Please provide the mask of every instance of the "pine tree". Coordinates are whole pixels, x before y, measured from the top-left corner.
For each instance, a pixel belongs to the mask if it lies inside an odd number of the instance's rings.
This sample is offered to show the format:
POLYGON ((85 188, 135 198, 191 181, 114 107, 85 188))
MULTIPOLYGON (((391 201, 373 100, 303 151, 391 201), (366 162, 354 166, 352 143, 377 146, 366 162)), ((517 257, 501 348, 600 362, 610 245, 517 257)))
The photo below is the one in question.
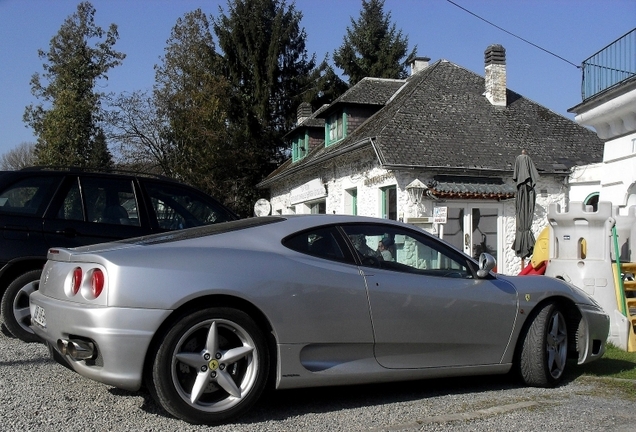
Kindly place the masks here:
POLYGON ((346 35, 340 48, 334 52, 333 58, 336 66, 344 71, 344 75, 348 76, 350 86, 354 85, 364 77, 392 78, 401 79, 407 76, 407 67, 410 60, 416 56, 417 46, 407 56, 408 42, 408 37, 403 35, 401 30, 396 30, 396 25, 390 23, 391 13, 384 13, 384 0, 362 0, 362 10, 357 22, 351 17, 351 27, 347 28, 346 35))
POLYGON ((311 91, 311 74, 315 66, 315 56, 309 57, 305 47, 306 34, 300 23, 303 15, 292 5, 288 6, 284 0, 233 0, 228 3, 229 10, 227 15, 221 10, 214 22, 214 29, 224 60, 224 72, 232 88, 232 109, 229 114, 230 145, 240 163, 240 175, 233 177, 233 189, 239 201, 235 205, 244 213, 251 214, 251 209, 259 193, 253 186, 272 171, 287 155, 287 146, 282 137, 295 125, 297 107, 311 91))
POLYGON ((62 165, 104 167, 111 165, 111 159, 100 123, 101 119, 101 101, 104 95, 94 90, 98 80, 107 80, 107 71, 121 63, 125 55, 113 49, 118 37, 117 26, 112 23, 106 33, 94 23, 95 8, 88 2, 83 2, 78 5, 76 12, 65 20, 58 32, 51 40, 48 52, 38 51, 39 57, 45 60, 43 77, 49 82, 43 83, 39 74, 34 74, 31 80, 31 90, 33 95, 47 103, 47 107, 41 105, 30 105, 25 110, 24 121, 32 127, 37 137, 35 153, 39 165, 62 165), (93 46, 88 43, 94 39, 98 40, 93 46))

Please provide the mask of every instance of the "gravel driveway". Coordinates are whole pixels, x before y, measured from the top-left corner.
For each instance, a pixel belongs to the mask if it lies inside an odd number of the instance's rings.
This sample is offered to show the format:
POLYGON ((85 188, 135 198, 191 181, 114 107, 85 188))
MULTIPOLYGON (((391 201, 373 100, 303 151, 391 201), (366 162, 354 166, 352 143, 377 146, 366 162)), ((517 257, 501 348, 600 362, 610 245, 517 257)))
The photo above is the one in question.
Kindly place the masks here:
POLYGON ((85 430, 110 431, 423 431, 636 431, 636 404, 597 380, 578 377, 555 389, 525 388, 509 377, 465 378, 363 386, 280 391, 267 394, 246 417, 234 424, 215 427, 195 426, 170 417, 157 406, 146 391, 134 393, 113 388, 84 378, 50 360, 46 346, 34 343, 27 344, 0 333, 0 407, 2 414, 1 431, 33 431, 85 430))

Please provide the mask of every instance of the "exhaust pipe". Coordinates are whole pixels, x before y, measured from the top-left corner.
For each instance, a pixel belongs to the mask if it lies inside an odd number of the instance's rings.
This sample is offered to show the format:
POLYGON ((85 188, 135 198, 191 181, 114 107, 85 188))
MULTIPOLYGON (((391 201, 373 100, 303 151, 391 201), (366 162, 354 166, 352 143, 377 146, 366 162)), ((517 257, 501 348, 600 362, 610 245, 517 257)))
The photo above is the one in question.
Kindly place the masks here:
POLYGON ((68 355, 72 360, 79 361, 89 359, 94 357, 96 352, 95 345, 93 342, 77 339, 70 339, 68 340, 62 339, 57 340, 57 347, 61 354, 65 356, 68 355))

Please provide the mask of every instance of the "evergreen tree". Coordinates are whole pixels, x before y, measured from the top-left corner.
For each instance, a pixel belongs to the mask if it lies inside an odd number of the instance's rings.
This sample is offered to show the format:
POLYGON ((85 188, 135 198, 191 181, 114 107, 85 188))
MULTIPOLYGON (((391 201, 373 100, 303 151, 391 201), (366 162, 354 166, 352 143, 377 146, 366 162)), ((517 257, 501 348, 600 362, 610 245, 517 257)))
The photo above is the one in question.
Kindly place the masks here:
POLYGON ((246 209, 251 209, 258 193, 253 186, 276 167, 287 156, 287 146, 282 138, 293 126, 296 119, 296 109, 307 95, 310 75, 315 66, 314 56, 308 57, 305 46, 306 32, 299 26, 303 15, 295 9, 294 5, 288 6, 284 0, 234 0, 228 3, 229 11, 226 16, 220 8, 219 15, 214 21, 214 30, 224 57, 224 71, 232 87, 232 109, 229 114, 232 148, 239 153, 244 164, 241 177, 235 180, 235 187, 243 196, 241 206, 246 209))
POLYGON ((34 74, 31 80, 31 90, 34 96, 44 101, 49 106, 31 105, 25 109, 24 121, 32 127, 37 137, 35 153, 39 165, 65 165, 102 167, 111 165, 111 157, 100 125, 102 93, 94 91, 98 80, 107 79, 107 71, 120 64, 125 57, 123 53, 117 52, 113 48, 118 38, 117 26, 112 23, 106 33, 94 23, 95 8, 88 2, 83 2, 78 5, 76 12, 65 20, 58 32, 51 40, 48 52, 38 51, 39 58, 45 59, 43 78, 49 83, 43 83, 39 74, 34 74), (88 43, 94 39, 98 40, 93 46, 88 43))
POLYGON ((306 89, 303 93, 303 101, 311 104, 315 110, 325 104, 329 104, 346 92, 349 87, 335 72, 325 59, 319 66, 315 68, 307 78, 306 89))
POLYGON ((407 56, 408 42, 408 37, 403 35, 401 30, 396 30, 396 25, 390 23, 391 13, 384 13, 384 0, 362 0, 362 10, 359 18, 356 22, 351 17, 351 27, 348 27, 341 47, 335 51, 333 58, 336 66, 344 71, 345 75, 349 77, 349 84, 354 85, 364 77, 393 78, 403 79, 408 75, 407 70, 408 63, 416 54, 417 46, 407 56))
POLYGON ((216 53, 207 16, 198 8, 178 19, 167 42, 162 64, 156 67, 156 80, 154 96, 158 117, 165 120, 160 136, 169 144, 164 154, 169 170, 167 174, 199 187, 225 201, 227 189, 225 181, 235 163, 228 145, 227 125, 230 89, 227 81, 220 72, 220 58, 216 53))

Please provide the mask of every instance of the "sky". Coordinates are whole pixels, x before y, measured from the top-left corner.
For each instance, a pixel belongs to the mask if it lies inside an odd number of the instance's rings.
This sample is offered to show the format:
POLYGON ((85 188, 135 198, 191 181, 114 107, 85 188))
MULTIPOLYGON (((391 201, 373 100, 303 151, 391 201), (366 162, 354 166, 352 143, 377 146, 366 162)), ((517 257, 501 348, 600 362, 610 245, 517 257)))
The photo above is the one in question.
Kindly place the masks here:
MULTIPOLYGON (((384 9, 390 19, 409 41, 409 50, 416 45, 418 56, 431 58, 431 62, 444 59, 484 76, 484 51, 490 44, 502 44, 506 50, 508 88, 571 120, 575 116, 567 111, 581 102, 581 71, 578 67, 584 60, 636 27, 636 0, 451 0, 385 0, 384 9)), ((0 0, 0 156, 13 149, 23 142, 36 142, 33 132, 22 120, 25 106, 40 103, 31 93, 29 82, 34 73, 43 73, 43 60, 38 57, 38 48, 48 52, 49 43, 67 17, 75 12, 79 1, 61 0, 0 0)), ((154 81, 154 65, 159 63, 172 28, 179 17, 198 8, 210 15, 218 16, 220 6, 227 15, 227 0, 93 0, 96 24, 105 29, 112 23, 117 24, 120 38, 114 48, 126 54, 123 64, 108 71, 108 81, 99 85, 101 91, 118 93, 152 89, 154 81)), ((295 8, 303 14, 301 25, 307 33, 307 52, 319 61, 325 58, 333 65, 332 53, 341 46, 347 29, 360 15, 362 0, 295 0, 295 8)))

